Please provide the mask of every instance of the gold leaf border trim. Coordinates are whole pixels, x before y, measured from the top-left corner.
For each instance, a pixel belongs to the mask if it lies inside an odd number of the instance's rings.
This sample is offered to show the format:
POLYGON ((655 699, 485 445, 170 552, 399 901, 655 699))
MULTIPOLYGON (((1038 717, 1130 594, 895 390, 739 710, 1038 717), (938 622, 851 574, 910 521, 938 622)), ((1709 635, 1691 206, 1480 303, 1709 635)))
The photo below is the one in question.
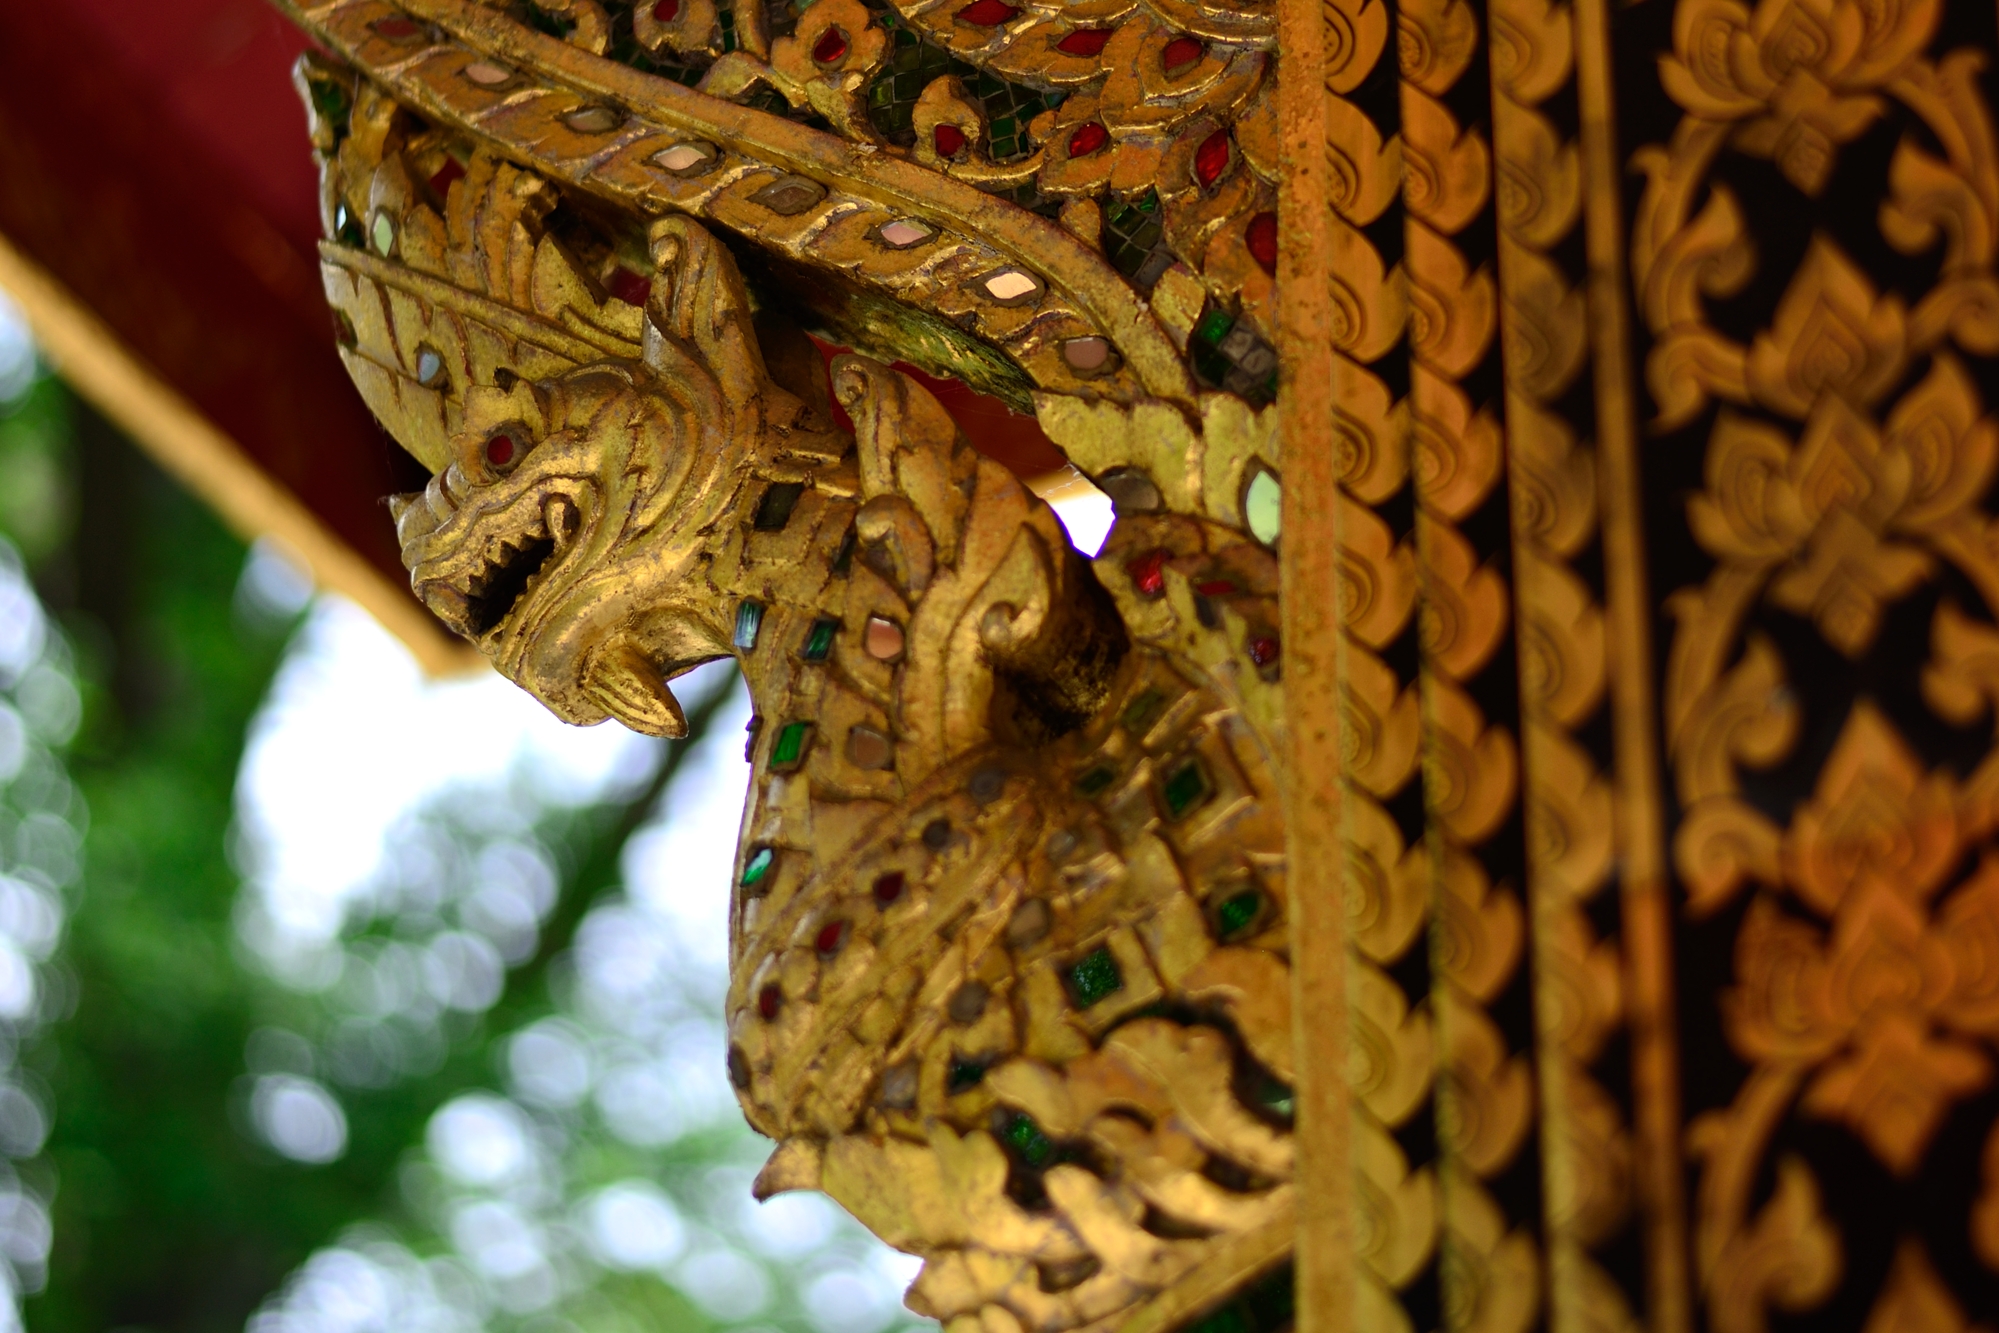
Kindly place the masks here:
POLYGON ((1586 301, 1593 342, 1606 617, 1612 645, 1608 666, 1614 742, 1615 828, 1622 907, 1633 1092, 1634 1182, 1641 1215, 1647 1291, 1647 1326, 1651 1333, 1689 1333, 1693 1326, 1681 1129, 1682 1118, 1673 999, 1672 918, 1668 884, 1646 568, 1621 200, 1608 0, 1576 0, 1574 10, 1580 130, 1585 186, 1583 210, 1587 272, 1586 301))
MULTIPOLYGON (((658 132, 721 140, 764 165, 835 183, 841 192, 883 206, 946 220, 960 233, 1047 277, 1048 284, 1115 343, 1145 393, 1192 408, 1196 396, 1190 372, 1143 300, 1102 258, 1068 230, 984 192, 881 152, 642 73, 532 30, 468 0, 405 0, 401 8, 479 53, 532 69, 576 91, 629 108, 633 117, 598 153, 574 162, 531 161, 528 165, 598 193, 610 193, 652 215, 673 205, 615 188, 603 169, 658 132)), ((348 16, 382 8, 368 0, 339 0, 315 5, 273 0, 303 30, 378 80, 392 81, 399 94, 514 157, 523 147, 499 137, 416 78, 399 79, 397 69, 368 63, 350 37, 348 16)), ((436 48, 423 48, 404 63, 417 70, 436 48)), ((715 218, 723 225, 741 231, 729 218, 715 218)))

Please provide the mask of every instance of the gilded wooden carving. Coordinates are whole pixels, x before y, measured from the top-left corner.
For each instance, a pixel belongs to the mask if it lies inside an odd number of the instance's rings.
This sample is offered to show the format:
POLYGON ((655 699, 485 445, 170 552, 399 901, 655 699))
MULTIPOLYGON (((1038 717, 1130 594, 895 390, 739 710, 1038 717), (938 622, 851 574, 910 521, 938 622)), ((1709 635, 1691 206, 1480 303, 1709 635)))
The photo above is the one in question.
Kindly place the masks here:
POLYGON ((370 407, 434 478, 392 506, 416 592, 562 718, 676 734, 675 673, 733 655, 756 699, 755 780, 735 874, 730 1072, 750 1121, 777 1141, 760 1189, 821 1188, 925 1265, 909 1304, 963 1332, 1271 1333, 1291 1321, 1291 1267, 1312 1330, 1969 1330, 1999 1321, 1999 540, 1991 485, 1999 457, 1999 192, 1994 11, 1940 0, 1397 0, 896 1, 324 0, 285 6, 330 52, 300 66, 324 180, 324 275, 343 357, 370 407), (957 377, 1024 410, 1118 505, 1105 550, 1084 560, 1048 509, 886 359, 957 377), (801 330, 861 350, 825 370, 801 330))
POLYGON ((1990 18, 1940 6, 1799 8, 1765 3, 1755 8, 1682 4, 1659 75, 1679 117, 1666 141, 1633 154, 1645 182, 1634 211, 1632 274, 1650 344, 1644 367, 1661 437, 1705 440, 1683 531, 1707 558, 1706 574, 1669 590, 1661 721, 1682 816, 1671 846, 1700 948, 1734 954, 1714 1027, 1745 1072, 1729 1097, 1713 1078, 1692 1082, 1693 1254, 1717 1326, 1762 1327, 1766 1310, 1867 1309, 1874 1324, 1961 1329, 1999 1293, 1990 1270, 1957 1262, 1981 1233, 1972 1200, 1929 1217, 1903 1203, 1942 1173, 1974 1175, 1977 1150, 1946 1143, 1989 1126, 1993 1066, 1977 998, 1987 987, 1986 862, 1993 758, 1976 662, 1996 608, 1986 516, 1993 464, 1994 255, 1987 228, 1999 182, 1989 90, 1990 18), (1796 198, 1866 197, 1859 216, 1817 212, 1803 231, 1755 243, 1771 201, 1742 196, 1736 161, 1770 163, 1796 198), (1780 35, 1805 21, 1822 40, 1796 47, 1780 35), (1886 1204, 1891 1226, 1854 1205, 1869 1192, 1886 1204), (1753 292, 1753 302, 1718 320, 1713 306, 1753 292))

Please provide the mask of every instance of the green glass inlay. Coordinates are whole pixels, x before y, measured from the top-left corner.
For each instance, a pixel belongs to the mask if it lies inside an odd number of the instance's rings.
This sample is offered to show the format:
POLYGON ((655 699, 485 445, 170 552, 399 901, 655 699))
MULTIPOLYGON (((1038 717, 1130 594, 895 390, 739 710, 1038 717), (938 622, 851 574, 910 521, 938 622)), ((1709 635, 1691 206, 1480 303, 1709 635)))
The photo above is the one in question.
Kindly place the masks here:
POLYGON ((1291 1087, 1272 1077, 1265 1075, 1255 1093, 1256 1102, 1265 1109, 1288 1120, 1295 1114, 1295 1094, 1291 1087))
POLYGON ((1163 223, 1156 191, 1149 191, 1134 202, 1110 204, 1104 211, 1103 249, 1115 267, 1142 290, 1148 290, 1173 262, 1173 255, 1163 239, 1163 223))
POLYGON ((1171 816, 1176 819, 1183 817, 1203 801, 1211 793, 1208 778, 1198 759, 1190 757, 1166 776, 1162 789, 1162 794, 1171 816))
POLYGON ((1126 730, 1136 733, 1142 732, 1157 718, 1166 701, 1164 694, 1158 690, 1148 689, 1131 701, 1120 715, 1120 723, 1126 730))
POLYGON ((1089 1008, 1123 988, 1122 976, 1117 963, 1107 947, 1100 947, 1069 968, 1066 980, 1073 999, 1079 1008, 1089 1008))
POLYGON ((746 861, 739 883, 745 889, 753 887, 765 877, 774 862, 775 854, 771 847, 763 846, 756 849, 746 861))
POLYGON ((857 530, 850 525, 845 535, 832 563, 832 574, 844 576, 849 573, 857 543, 857 530))
POLYGON ((986 1071, 985 1065, 976 1061, 954 1059, 949 1067, 947 1074, 947 1091, 954 1095, 965 1091, 978 1085, 984 1078, 986 1071))
POLYGON ((1277 543, 1281 529, 1281 486, 1275 474, 1266 469, 1259 469, 1245 490, 1243 503, 1245 523, 1254 539, 1268 546, 1277 543))
POLYGON ((314 108, 322 118, 334 124, 338 135, 346 130, 345 122, 349 108, 348 96, 345 89, 334 83, 315 80, 310 83, 310 94, 314 108))
POLYGON ((1224 1304, 1181 1326, 1177 1333, 1281 1333, 1293 1326, 1295 1317, 1294 1268, 1289 1262, 1239 1291, 1224 1304))
POLYGON ((781 768, 796 765, 802 758, 812 725, 805 722, 790 722, 781 727, 771 755, 771 766, 781 768))
POLYGON ((686 86, 698 85, 712 63, 705 53, 695 56, 681 55, 666 47, 657 52, 648 52, 638 45, 627 28, 614 29, 613 42, 605 54, 615 61, 686 86))
POLYGON ((372 227, 372 239, 375 249, 384 257, 389 255, 395 245, 395 232, 394 225, 387 212, 376 214, 372 227))
POLYGON ((770 485, 763 494, 754 518, 754 526, 757 531, 778 531, 786 527, 805 488, 802 483, 778 482, 770 485))
POLYGON ((526 17, 531 25, 547 35, 566 40, 578 25, 578 20, 544 12, 539 7, 531 6, 527 8, 526 17))
POLYGON ((1076 787, 1078 792, 1086 798, 1093 798, 1105 791, 1115 780, 1115 771, 1109 767, 1099 766, 1088 771, 1077 780, 1076 787))
POLYGON ((1262 899, 1259 891, 1252 888, 1233 895, 1223 901, 1217 908, 1217 922, 1221 937, 1225 943, 1232 940, 1254 924, 1259 914, 1262 899))
POLYGON ((1217 347, 1234 327, 1235 320, 1223 310, 1213 309, 1202 316, 1193 330, 1192 339, 1210 347, 1217 347))
POLYGON ((890 35, 890 52, 886 64, 867 87, 866 100, 869 119, 876 131, 892 143, 906 147, 914 143, 914 109, 925 88, 940 76, 955 75, 971 98, 978 103, 986 118, 988 155, 996 162, 1016 161, 1033 151, 1025 128, 1038 113, 1059 106, 1064 94, 1037 90, 1003 80, 956 57, 942 47, 926 41, 889 11, 877 10, 874 18, 890 35))
POLYGON ((1220 387, 1234 369, 1233 364, 1217 350, 1198 342, 1189 342, 1189 359, 1202 383, 1211 386, 1220 387))
POLYGON ((1293 1265, 1288 1263, 1250 1288, 1241 1298, 1260 1333, 1270 1333, 1292 1326, 1295 1314, 1295 1287, 1293 1265))
POLYGON ((1028 1166, 1038 1169, 1048 1164, 1054 1155, 1054 1144, 1040 1129, 1030 1116, 1014 1112, 1006 1122, 1001 1132, 1002 1139, 1014 1149, 1028 1166))
POLYGON ((364 249, 366 241, 361 227, 344 202, 336 205, 335 214, 335 239, 341 244, 357 249, 364 249))
POLYGON ((1236 1304, 1230 1303, 1188 1326, 1185 1333, 1260 1333, 1251 1326, 1244 1313, 1236 1304))
POLYGON ((836 618, 823 617, 816 620, 811 627, 801 654, 804 661, 815 663, 825 661, 833 645, 840 623, 836 618))
POLYGON ((754 600, 745 600, 739 604, 734 626, 733 641, 735 648, 747 651, 755 649, 765 610, 763 604, 754 600))

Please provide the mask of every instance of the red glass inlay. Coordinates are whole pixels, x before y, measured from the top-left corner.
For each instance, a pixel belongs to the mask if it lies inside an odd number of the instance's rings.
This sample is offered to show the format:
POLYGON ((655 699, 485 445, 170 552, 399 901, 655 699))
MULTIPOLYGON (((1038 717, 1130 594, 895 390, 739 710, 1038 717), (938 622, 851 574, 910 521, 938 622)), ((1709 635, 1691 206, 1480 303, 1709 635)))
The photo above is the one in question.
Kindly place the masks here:
POLYGON ((1213 187, 1228 167, 1231 150, 1230 140, 1226 131, 1217 130, 1202 142, 1196 150, 1194 157, 1194 173, 1203 187, 1213 187))
POLYGON ((1271 276, 1275 275, 1277 259, 1278 220, 1275 212, 1264 212, 1256 215, 1248 225, 1246 236, 1247 247, 1255 260, 1271 276))
POLYGON ((503 433, 495 435, 488 440, 485 447, 485 454, 489 463, 496 467, 505 467, 513 462, 517 454, 517 448, 510 436, 503 433))
POLYGON ((1068 155, 1072 158, 1086 156, 1104 147, 1110 141, 1108 131, 1104 125, 1093 121, 1078 127, 1071 135, 1068 142, 1068 155))
POLYGON ((1114 29, 1081 29, 1069 33, 1056 43, 1057 49, 1066 54, 1083 57, 1093 57, 1100 54, 1110 39, 1114 29))
POLYGON ((1019 9, 1000 0, 976 0, 957 12, 956 19, 975 26, 998 26, 1011 20, 1020 13, 1019 9))
POLYGON ((1170 41, 1163 50, 1162 62, 1165 72, 1174 76, 1202 59, 1205 52, 1204 43, 1198 38, 1183 35, 1170 41))
POLYGON ((447 156, 443 164, 429 179, 430 188, 441 197, 447 195, 450 184, 466 175, 465 168, 453 157, 447 156))
POLYGON ((963 132, 955 126, 946 124, 935 127, 933 138, 936 151, 941 157, 954 158, 965 148, 967 140, 963 132))
POLYGON ((417 23, 405 17, 393 17, 380 20, 371 25, 374 31, 384 37, 394 40, 400 40, 416 36, 421 31, 417 23))
POLYGON ((1197 591, 1203 595, 1212 597, 1230 595, 1236 592, 1236 586, 1233 582, 1226 579, 1216 579, 1203 582, 1197 585, 1197 591))
POLYGON ((607 279, 606 285, 611 295, 629 305, 643 307, 650 295, 651 280, 618 266, 607 279))
POLYGON ((678 15, 680 8, 680 0, 657 0, 652 9, 652 16, 655 20, 663 23, 670 22, 678 15))
POLYGON ((1256 666, 1267 666, 1275 662, 1280 654, 1279 640, 1274 636, 1258 636, 1251 639, 1248 646, 1251 659, 1256 666))
POLYGON ((830 65, 840 60, 849 51, 849 42, 847 36, 841 29, 835 27, 828 29, 814 46, 812 53, 813 60, 822 65, 830 65))
POLYGON ((885 908, 898 900, 904 891, 906 880, 903 872, 896 871, 883 874, 873 882, 873 896, 879 907, 885 908))
POLYGON ((782 996, 780 987, 775 984, 769 984, 762 988, 758 997, 758 1007, 761 1017, 766 1021, 774 1020, 781 1006, 782 996))
POLYGON ((823 956, 829 956, 837 952, 845 940, 848 922, 842 920, 837 920, 824 925, 816 935, 815 944, 816 951, 823 956))
POLYGON ((1156 549, 1127 562, 1126 571, 1138 593, 1148 597, 1157 597, 1163 595, 1165 589, 1164 566, 1169 554, 1165 549, 1156 549))

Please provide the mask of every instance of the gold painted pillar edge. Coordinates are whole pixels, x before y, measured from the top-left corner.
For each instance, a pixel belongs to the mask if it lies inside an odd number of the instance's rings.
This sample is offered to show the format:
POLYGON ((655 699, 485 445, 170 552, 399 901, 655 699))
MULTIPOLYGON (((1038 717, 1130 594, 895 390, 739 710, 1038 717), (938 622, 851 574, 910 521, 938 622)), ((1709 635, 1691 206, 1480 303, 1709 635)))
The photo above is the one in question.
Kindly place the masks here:
POLYGON ((236 445, 187 400, 128 351, 106 325, 46 271, 0 235, 0 287, 19 305, 36 339, 66 381, 245 539, 269 536, 305 565, 316 585, 356 602, 408 647, 428 676, 458 675, 481 668, 485 659, 448 636, 413 599, 360 557, 291 494, 272 481, 236 445))
POLYGON ((1336 553, 1338 540, 1332 392, 1331 277, 1323 234, 1330 207, 1323 86, 1326 34, 1320 0, 1280 0, 1278 98, 1285 176, 1280 186, 1279 308, 1280 424, 1283 476, 1280 563, 1288 745, 1286 805, 1296 1083, 1298 1218, 1295 1269, 1297 1333, 1346 1333, 1354 1323, 1353 1189, 1347 1083, 1347 931, 1339 829, 1336 553))
POLYGON ((1642 505, 1642 482, 1625 275, 1625 247, 1617 144, 1609 0, 1576 0, 1575 11, 1587 270, 1587 310, 1595 356, 1600 502, 1613 733, 1617 863, 1622 902, 1627 1016, 1632 1056, 1634 1172, 1646 1276, 1646 1326, 1651 1333, 1689 1333, 1693 1326, 1687 1240, 1672 950, 1672 909, 1665 865, 1664 824, 1642 505))

